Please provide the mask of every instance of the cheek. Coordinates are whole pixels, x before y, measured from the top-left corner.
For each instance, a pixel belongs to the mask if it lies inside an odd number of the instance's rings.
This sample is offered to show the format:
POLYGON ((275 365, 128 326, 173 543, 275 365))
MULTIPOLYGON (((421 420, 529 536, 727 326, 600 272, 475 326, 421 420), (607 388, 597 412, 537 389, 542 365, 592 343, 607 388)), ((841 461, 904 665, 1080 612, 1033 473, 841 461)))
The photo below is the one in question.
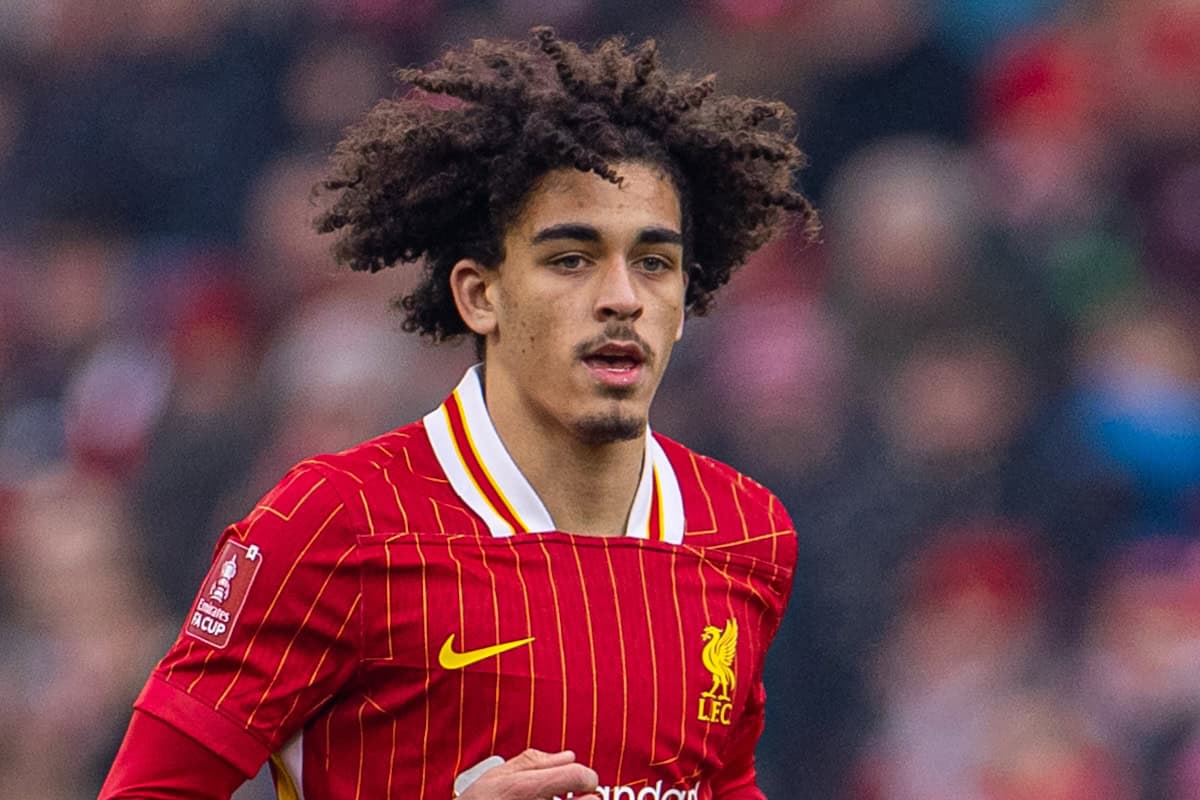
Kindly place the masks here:
POLYGON ((662 317, 660 325, 664 339, 677 343, 681 337, 685 319, 684 306, 681 297, 672 296, 662 302, 662 317))
POLYGON ((527 356, 529 351, 538 339, 536 313, 530 313, 533 306, 519 301, 520 291, 510 291, 506 286, 500 295, 502 310, 500 321, 500 331, 502 338, 507 339, 507 346, 522 356, 527 356))
POLYGON ((687 283, 685 282, 678 293, 674 310, 676 316, 675 335, 675 342, 681 339, 687 317, 687 302, 686 295, 687 283))
POLYGON ((530 367, 536 368, 543 362, 546 351, 552 347, 554 342, 562 338, 564 334, 559 330, 554 317, 540 303, 536 306, 528 304, 518 309, 510 309, 509 326, 511 341, 520 356, 524 358, 530 367))

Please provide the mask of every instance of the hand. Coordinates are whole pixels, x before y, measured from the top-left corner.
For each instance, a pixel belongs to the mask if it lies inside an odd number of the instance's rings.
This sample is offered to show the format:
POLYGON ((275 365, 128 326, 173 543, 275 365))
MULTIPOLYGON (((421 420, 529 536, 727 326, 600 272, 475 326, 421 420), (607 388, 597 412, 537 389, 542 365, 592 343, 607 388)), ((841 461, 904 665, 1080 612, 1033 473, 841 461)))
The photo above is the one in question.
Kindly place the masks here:
POLYGON ((598 784, 598 776, 592 769, 576 762, 574 753, 568 750, 557 753, 548 753, 533 749, 528 749, 517 756, 489 769, 459 795, 459 800, 550 800, 556 796, 565 797, 569 792, 574 794, 573 800, 601 800, 594 792, 598 784))

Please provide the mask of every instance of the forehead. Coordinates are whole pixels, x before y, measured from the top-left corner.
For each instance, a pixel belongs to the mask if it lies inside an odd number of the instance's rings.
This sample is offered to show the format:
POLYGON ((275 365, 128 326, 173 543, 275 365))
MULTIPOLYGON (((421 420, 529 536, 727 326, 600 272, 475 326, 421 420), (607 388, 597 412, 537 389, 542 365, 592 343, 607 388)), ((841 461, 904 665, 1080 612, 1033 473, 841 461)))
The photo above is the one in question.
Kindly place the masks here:
POLYGON ((613 166, 622 180, 620 186, 594 173, 571 169, 560 169, 549 172, 538 181, 526 196, 521 211, 508 230, 508 234, 530 239, 538 230, 554 225, 569 223, 585 223, 595 226, 603 234, 617 235, 652 226, 679 231, 682 223, 679 195, 671 179, 661 169, 638 163, 621 162, 613 166))

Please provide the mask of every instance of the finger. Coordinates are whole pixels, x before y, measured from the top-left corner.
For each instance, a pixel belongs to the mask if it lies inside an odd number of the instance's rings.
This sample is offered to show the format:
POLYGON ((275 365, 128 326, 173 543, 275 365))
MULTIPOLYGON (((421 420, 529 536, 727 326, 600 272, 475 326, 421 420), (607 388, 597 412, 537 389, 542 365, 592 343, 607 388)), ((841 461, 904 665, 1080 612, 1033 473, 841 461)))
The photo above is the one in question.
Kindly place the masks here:
MULTIPOLYGON (((580 800, 601 800, 593 794, 598 785, 598 776, 594 770, 576 762, 574 752, 569 750, 553 753, 529 749, 517 756, 474 777, 469 786, 455 787, 462 798, 498 800, 527 800, 572 794, 580 800)), ((486 765, 486 760, 476 767, 486 765)))
MULTIPOLYGON (((507 796, 515 798, 536 798, 561 796, 571 792, 582 799, 598 787, 598 776, 595 771, 581 764, 573 762, 552 767, 524 771, 504 777, 503 789, 508 790, 507 796)), ((500 788, 499 781, 496 788, 500 788)))
POLYGON ((565 750, 555 753, 544 752, 533 748, 529 748, 505 762, 503 766, 495 769, 510 772, 551 768, 575 762, 575 753, 571 750, 565 750))

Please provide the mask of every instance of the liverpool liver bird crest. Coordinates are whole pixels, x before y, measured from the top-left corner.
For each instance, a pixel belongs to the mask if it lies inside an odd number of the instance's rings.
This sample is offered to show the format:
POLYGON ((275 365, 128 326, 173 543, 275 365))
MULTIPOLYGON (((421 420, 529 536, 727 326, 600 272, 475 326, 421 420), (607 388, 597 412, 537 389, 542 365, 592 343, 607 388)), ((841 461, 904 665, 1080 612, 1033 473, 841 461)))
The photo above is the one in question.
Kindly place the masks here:
POLYGON ((736 620, 728 619, 723 630, 713 625, 705 626, 701 637, 706 643, 702 652, 702 659, 705 666, 713 675, 713 687, 701 695, 707 697, 729 702, 732 693, 736 691, 736 679, 732 664, 735 655, 738 630, 736 620))

